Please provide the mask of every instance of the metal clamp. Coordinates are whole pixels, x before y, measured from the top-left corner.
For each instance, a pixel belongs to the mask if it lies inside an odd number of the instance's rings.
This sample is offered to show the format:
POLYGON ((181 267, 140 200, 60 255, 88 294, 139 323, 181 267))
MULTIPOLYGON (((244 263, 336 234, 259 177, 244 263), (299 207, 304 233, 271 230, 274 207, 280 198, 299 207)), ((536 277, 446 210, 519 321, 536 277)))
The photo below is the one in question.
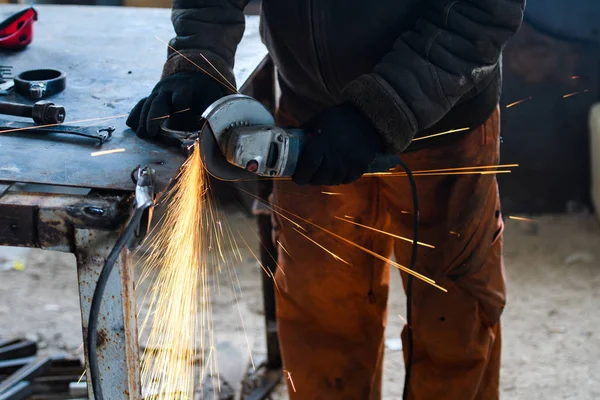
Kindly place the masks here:
POLYGON ((66 74, 60 71, 51 69, 39 69, 37 70, 31 70, 20 73, 17 77, 14 78, 14 87, 16 92, 24 96, 35 100, 39 100, 43 97, 53 95, 62 92, 66 87, 66 74))
POLYGON ((190 156, 193 149, 193 145, 199 138, 202 130, 192 131, 184 131, 172 129, 167 127, 168 120, 165 120, 161 125, 160 130, 160 134, 162 137, 162 139, 168 143, 172 143, 180 146, 180 149, 185 156, 190 156))
POLYGON ((139 223, 134 232, 133 236, 127 245, 130 249, 135 247, 142 242, 149 231, 153 213, 155 177, 155 170, 147 166, 143 167, 139 166, 131 173, 132 180, 136 183, 135 192, 135 199, 134 208, 143 212, 139 223))
POLYGON ((135 192, 135 208, 140 209, 144 209, 149 207, 153 204, 154 194, 155 171, 151 168, 146 166, 142 168, 138 166, 135 176, 135 181, 136 185, 135 192))

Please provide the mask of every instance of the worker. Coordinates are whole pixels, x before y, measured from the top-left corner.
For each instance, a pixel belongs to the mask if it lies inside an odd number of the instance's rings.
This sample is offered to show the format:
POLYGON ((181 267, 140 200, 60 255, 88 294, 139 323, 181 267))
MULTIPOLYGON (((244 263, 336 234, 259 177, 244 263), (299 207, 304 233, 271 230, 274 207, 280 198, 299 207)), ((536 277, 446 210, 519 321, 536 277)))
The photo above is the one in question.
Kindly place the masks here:
MULTIPOLYGON (((504 47, 521 25, 526 0, 396 0, 362 1, 262 0, 261 35, 277 68, 281 92, 276 119, 279 125, 304 127, 309 137, 291 181, 275 181, 271 202, 273 206, 305 219, 355 244, 350 244, 307 223, 302 231, 277 213, 273 215, 280 268, 276 271, 277 316, 283 362, 292 379, 287 379, 290 399, 381 399, 383 359, 390 267, 386 260, 393 253, 399 265, 409 266, 413 228, 411 188, 406 176, 361 177, 377 153, 397 153, 413 171, 496 165, 499 161, 499 99, 501 87, 501 55, 504 47)), ((415 278, 409 286, 406 273, 402 273, 405 289, 410 291, 411 317, 401 333, 406 370, 405 400, 498 399, 501 346, 500 317, 505 304, 505 275, 502 258, 503 225, 495 174, 433 174, 416 176, 420 216, 418 257, 415 269, 448 292, 415 278)), ((128 123, 141 137, 156 137, 163 116, 182 110, 171 118, 178 126, 194 126, 207 106, 232 90, 199 70, 199 66, 220 80, 234 83, 234 57, 245 28, 245 0, 173 0, 172 21, 176 31, 159 84, 132 109, 128 123)))

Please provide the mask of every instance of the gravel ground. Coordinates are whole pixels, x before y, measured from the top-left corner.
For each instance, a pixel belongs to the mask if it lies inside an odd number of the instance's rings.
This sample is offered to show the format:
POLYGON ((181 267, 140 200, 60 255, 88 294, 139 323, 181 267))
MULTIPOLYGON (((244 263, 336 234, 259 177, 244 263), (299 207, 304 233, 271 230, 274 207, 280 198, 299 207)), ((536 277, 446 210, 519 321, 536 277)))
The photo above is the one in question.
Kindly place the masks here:
MULTIPOLYGON (((534 222, 507 220, 505 235, 505 254, 509 285, 509 302, 504 315, 502 389, 503 399, 600 399, 600 335, 596 329, 600 324, 600 315, 597 311, 600 301, 600 228, 595 217, 588 215, 537 216, 534 222)), ((0 337, 24 336, 38 340, 44 353, 65 352, 82 356, 81 336, 75 260, 72 255, 33 250, 20 255, 13 249, 0 247, 0 337), (8 269, 19 259, 23 261, 23 270, 8 269)), ((240 359, 246 359, 249 345, 258 359, 264 347, 260 277, 260 268, 247 250, 243 252, 244 262, 236 266, 243 296, 238 307, 230 290, 223 290, 213 295, 213 309, 218 347, 240 359), (240 323, 240 313, 243 317, 243 328, 240 323)), ((389 324, 386 336, 390 341, 385 360, 384 399, 399 399, 402 391, 403 371, 401 351, 396 347, 402 322, 398 314, 404 315, 404 297, 397 274, 393 274, 389 324)), ((249 243, 257 243, 252 221, 248 222, 242 214, 229 214, 229 224, 243 233, 249 243)), ((273 399, 286 399, 285 388, 282 384, 273 399)))

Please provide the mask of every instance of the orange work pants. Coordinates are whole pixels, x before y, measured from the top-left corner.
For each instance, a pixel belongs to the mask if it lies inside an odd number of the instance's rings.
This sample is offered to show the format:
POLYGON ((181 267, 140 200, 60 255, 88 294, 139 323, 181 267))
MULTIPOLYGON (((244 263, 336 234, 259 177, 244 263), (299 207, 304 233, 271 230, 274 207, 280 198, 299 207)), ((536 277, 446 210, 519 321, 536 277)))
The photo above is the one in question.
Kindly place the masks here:
MULTIPOLYGON (((412 329, 413 351, 408 397, 412 400, 492 400, 498 398, 501 341, 500 318, 505 302, 505 276, 502 258, 502 222, 496 177, 492 174, 436 175, 416 177, 420 207, 419 240, 436 248, 419 246, 416 271, 432 279, 446 289, 447 293, 413 277, 411 328, 405 326, 402 334, 405 361, 407 356, 407 329, 412 329)), ((299 228, 287 219, 274 214, 274 236, 279 248, 280 269, 276 273, 277 316, 284 368, 290 372, 294 386, 287 380, 291 400, 381 399, 382 371, 390 268, 389 264, 295 217, 285 214, 304 228, 299 228)), ((364 177, 352 184, 330 187, 298 186, 289 181, 276 181, 272 199, 275 205, 387 258, 394 252, 397 262, 405 267, 410 264, 411 243, 364 227, 369 227, 411 239, 413 232, 412 198, 408 178, 398 177, 364 177)), ((483 125, 444 144, 402 155, 402 160, 414 171, 474 166, 493 165, 499 163, 499 110, 483 125)), ((289 125, 293 120, 280 110, 278 117, 280 124, 289 125)), ((406 290, 406 273, 401 273, 406 290)))

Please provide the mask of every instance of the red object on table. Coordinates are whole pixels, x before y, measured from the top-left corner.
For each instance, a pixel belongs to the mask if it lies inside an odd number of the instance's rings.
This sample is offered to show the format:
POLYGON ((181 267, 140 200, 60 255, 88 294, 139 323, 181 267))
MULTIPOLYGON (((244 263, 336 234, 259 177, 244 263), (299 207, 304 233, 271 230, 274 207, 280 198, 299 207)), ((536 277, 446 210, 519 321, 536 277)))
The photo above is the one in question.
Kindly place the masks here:
POLYGON ((29 8, 15 14, 4 21, 0 23, 0 49, 21 50, 28 46, 33 41, 33 27, 34 23, 37 19, 37 11, 33 8, 29 8))

